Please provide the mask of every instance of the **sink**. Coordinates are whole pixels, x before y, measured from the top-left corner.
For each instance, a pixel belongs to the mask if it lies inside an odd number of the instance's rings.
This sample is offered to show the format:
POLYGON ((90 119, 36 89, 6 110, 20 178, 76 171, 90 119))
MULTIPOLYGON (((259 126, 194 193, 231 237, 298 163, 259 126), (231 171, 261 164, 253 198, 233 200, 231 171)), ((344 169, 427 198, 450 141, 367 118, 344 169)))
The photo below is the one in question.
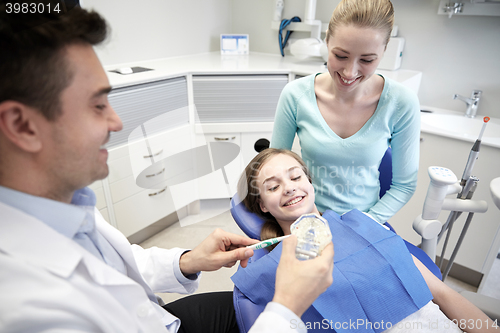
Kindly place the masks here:
MULTIPOLYGON (((450 112, 445 113, 431 112, 421 112, 421 131, 459 139, 473 142, 477 139, 479 135, 484 122, 483 120, 483 116, 476 116, 476 118, 467 118, 462 113, 450 112)), ((487 124, 482 139, 482 144, 500 147, 500 119, 492 118, 487 124)))

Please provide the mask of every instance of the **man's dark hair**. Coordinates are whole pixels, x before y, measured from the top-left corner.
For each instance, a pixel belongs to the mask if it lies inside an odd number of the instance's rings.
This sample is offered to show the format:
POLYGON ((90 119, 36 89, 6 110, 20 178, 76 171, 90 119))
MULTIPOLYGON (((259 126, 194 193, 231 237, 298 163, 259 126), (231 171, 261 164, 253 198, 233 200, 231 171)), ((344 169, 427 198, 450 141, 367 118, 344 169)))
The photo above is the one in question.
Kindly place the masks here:
MULTIPOLYGON (((60 95, 63 90, 71 84, 73 74, 65 58, 64 48, 72 44, 85 43, 96 45, 105 40, 108 29, 106 22, 98 13, 86 11, 78 6, 71 8, 65 5, 64 1, 49 1, 37 0, 37 4, 44 3, 46 10, 42 13, 8 13, 5 0, 0 0, 0 103, 7 100, 14 100, 35 108, 48 120, 55 120, 61 114, 60 95), (47 8, 53 8, 60 9, 59 13, 53 10, 49 14, 47 8)), ((28 3, 32 1, 22 1, 28 3)))

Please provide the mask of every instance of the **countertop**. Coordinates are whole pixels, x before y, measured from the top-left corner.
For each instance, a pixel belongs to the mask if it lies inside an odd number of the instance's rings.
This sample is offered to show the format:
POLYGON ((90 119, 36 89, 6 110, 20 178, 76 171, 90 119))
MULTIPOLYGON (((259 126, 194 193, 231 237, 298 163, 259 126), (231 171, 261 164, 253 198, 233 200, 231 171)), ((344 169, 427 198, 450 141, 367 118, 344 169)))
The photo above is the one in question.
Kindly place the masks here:
MULTIPOLYGON (((191 74, 200 75, 258 74, 293 74, 306 76, 310 74, 327 71, 326 67, 321 59, 314 59, 300 60, 292 56, 281 57, 280 55, 251 52, 249 55, 221 55, 219 51, 200 54, 167 58, 105 66, 108 77, 113 88, 150 82, 191 74), (142 67, 154 69, 149 71, 130 74, 121 74, 109 71, 115 70, 122 67, 142 67)), ((416 78, 420 83, 421 72, 401 69, 396 71, 378 70, 376 71, 389 78, 402 82, 416 78)))

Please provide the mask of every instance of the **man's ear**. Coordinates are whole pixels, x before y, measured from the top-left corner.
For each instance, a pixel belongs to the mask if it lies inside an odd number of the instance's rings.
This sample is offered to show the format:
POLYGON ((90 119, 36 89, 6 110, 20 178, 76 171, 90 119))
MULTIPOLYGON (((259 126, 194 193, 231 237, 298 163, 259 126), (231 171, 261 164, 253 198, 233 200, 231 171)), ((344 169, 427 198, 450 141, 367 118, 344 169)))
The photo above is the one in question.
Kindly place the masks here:
POLYGON ((261 210, 265 213, 269 212, 269 211, 264 205, 262 201, 262 200, 259 199, 259 205, 261 210))
POLYGON ((42 117, 36 110, 21 103, 20 102, 8 100, 0 103, 0 131, 10 142, 26 152, 38 152, 42 147, 42 143, 40 139, 40 134, 37 125, 36 119, 42 117))

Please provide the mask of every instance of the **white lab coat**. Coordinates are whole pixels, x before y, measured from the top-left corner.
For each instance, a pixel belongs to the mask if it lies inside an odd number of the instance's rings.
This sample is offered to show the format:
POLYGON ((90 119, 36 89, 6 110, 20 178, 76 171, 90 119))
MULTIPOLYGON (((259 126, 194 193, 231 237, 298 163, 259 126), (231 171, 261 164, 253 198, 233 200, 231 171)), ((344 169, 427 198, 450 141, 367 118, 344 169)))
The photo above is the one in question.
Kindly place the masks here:
MULTIPOLYGON (((134 332, 167 332, 165 325, 175 322, 179 325, 180 321, 156 304, 154 292, 192 293, 197 288, 199 279, 183 285, 174 276, 174 261, 186 250, 177 248, 169 250, 156 248, 146 249, 133 245, 117 230, 108 224, 96 209, 96 227, 125 261, 128 277, 110 267, 73 241, 57 232, 32 216, 0 202, 0 332, 115 332, 119 333, 134 332)), ((251 332, 263 332, 292 331, 283 318, 272 312, 266 312, 257 321, 251 332), (280 321, 281 330, 276 327, 280 321)), ((173 325, 172 329, 176 331, 177 327, 173 325)))
POLYGON ((166 332, 165 325, 179 320, 153 302, 156 298, 153 292, 166 292, 191 293, 198 287, 198 279, 186 285, 180 284, 175 277, 173 267, 174 258, 184 249, 174 249, 170 250, 155 248, 146 250, 136 245, 132 246, 122 234, 107 223, 96 210, 96 226, 99 231, 117 251, 124 261, 128 272, 128 277, 110 267, 70 239, 60 234, 35 218, 0 202, 0 332, 77 332, 166 332))

